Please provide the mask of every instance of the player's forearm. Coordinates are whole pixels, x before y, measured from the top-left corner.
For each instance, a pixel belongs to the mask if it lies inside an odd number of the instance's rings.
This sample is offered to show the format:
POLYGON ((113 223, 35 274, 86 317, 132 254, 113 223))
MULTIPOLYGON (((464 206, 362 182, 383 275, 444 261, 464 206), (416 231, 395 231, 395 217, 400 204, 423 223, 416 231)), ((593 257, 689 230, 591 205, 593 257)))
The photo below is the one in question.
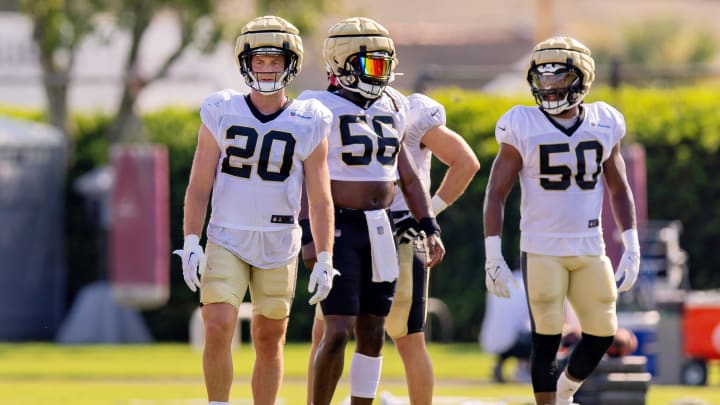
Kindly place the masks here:
POLYGON ((317 253, 322 251, 333 252, 334 232, 335 226, 334 221, 333 206, 332 202, 329 198, 321 201, 310 203, 309 212, 310 226, 313 238, 317 253))
POLYGON ((610 193, 610 199, 613 215, 620 232, 630 229, 637 229, 636 213, 634 201, 632 192, 628 186, 626 192, 610 193))
POLYGON ((416 177, 408 183, 401 182, 401 189, 406 202, 410 211, 415 218, 419 220, 419 219, 433 216, 431 210, 430 197, 427 191, 417 177, 416 177))
POLYGON ((189 187, 185 197, 184 214, 183 224, 184 228, 184 234, 187 235, 192 234, 200 236, 202 233, 206 218, 207 207, 209 198, 209 193, 205 193, 193 190, 189 187))
POLYGON ((480 167, 479 161, 474 160, 463 161, 449 167, 436 193, 444 201, 449 205, 455 202, 465 191, 480 167))
POLYGON ((501 235, 503 224, 504 200, 500 199, 486 192, 486 198, 484 203, 483 212, 484 233, 485 237, 501 235))

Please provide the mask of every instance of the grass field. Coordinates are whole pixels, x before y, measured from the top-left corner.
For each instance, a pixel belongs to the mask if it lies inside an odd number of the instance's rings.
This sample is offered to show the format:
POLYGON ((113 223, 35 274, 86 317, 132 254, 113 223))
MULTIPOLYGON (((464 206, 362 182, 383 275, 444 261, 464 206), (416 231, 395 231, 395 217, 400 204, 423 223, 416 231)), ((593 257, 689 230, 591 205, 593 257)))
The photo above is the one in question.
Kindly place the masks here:
MULTIPOLYGON (((200 405, 206 403, 201 371, 201 354, 185 344, 63 346, 45 343, 10 344, 0 342, 0 405, 200 405)), ((440 397, 475 398, 474 404, 484 400, 515 405, 532 403, 532 394, 530 385, 494 384, 490 382, 491 357, 481 352, 476 344, 430 344, 436 372, 436 403, 463 403, 446 401, 440 397)), ((285 380, 280 395, 280 403, 288 405, 302 405, 305 401, 305 380, 307 356, 309 345, 304 343, 289 343, 285 352, 285 380)), ((713 364, 708 387, 651 386, 647 398, 647 405, 674 405, 680 398, 695 398, 704 400, 709 404, 720 404, 720 374, 718 364, 713 364)), ((244 343, 234 354, 236 378, 232 390, 232 404, 251 404, 249 381, 254 354, 250 346, 244 343)), ((407 397, 401 362, 391 343, 384 350, 385 357, 382 380, 379 392, 386 391, 397 397, 407 397)), ((337 390, 335 404, 340 404, 349 392, 347 377, 343 377, 337 390)))

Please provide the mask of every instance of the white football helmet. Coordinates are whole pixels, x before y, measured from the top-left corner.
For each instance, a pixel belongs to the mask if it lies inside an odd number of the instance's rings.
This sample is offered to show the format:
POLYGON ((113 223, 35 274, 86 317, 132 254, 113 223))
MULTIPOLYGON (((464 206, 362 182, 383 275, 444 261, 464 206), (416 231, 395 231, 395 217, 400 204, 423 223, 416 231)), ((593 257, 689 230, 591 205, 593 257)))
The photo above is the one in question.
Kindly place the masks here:
POLYGON ((275 16, 262 16, 252 20, 243 27, 237 39, 235 47, 236 62, 244 79, 248 86, 264 94, 273 94, 288 85, 301 70, 303 55, 302 41, 297 28, 283 18, 275 16), (285 68, 283 72, 277 73, 275 81, 259 81, 253 72, 251 63, 253 55, 285 55, 285 68))
POLYGON ((578 41, 570 37, 559 36, 550 38, 536 45, 530 58, 527 76, 527 80, 530 85, 533 96, 541 109, 552 115, 557 115, 580 104, 590 88, 595 76, 595 65, 589 49, 578 41))
POLYGON ((339 22, 330 29, 324 44, 323 54, 327 68, 337 79, 338 84, 348 90, 359 94, 368 99, 374 99, 380 96, 385 88, 393 80, 397 59, 394 44, 387 29, 374 20, 364 17, 352 17, 339 22))

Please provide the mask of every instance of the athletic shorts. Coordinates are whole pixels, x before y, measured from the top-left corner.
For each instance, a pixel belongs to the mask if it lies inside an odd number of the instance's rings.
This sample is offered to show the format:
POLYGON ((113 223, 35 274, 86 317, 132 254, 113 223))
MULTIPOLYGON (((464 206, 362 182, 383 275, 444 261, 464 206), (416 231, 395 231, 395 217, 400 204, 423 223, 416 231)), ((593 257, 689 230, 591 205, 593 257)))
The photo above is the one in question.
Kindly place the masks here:
POLYGON ((389 313, 395 291, 395 281, 378 283, 372 282, 372 260, 370 243, 366 219, 364 211, 335 207, 335 233, 333 257, 333 266, 342 274, 333 278, 333 286, 327 298, 321 302, 322 312, 326 315, 350 315, 354 316, 363 313, 381 316, 385 316, 389 313))
POLYGON ((521 252, 521 265, 525 281, 533 332, 548 335, 561 334, 565 318, 564 303, 566 297, 576 313, 583 332, 596 336, 613 336, 617 329, 616 304, 617 296, 613 268, 607 256, 565 256, 561 257, 521 252))
POLYGON ((283 319, 289 316, 291 306, 295 292, 297 269, 297 257, 287 265, 270 269, 257 268, 248 264, 223 247, 208 241, 206 249, 207 260, 205 270, 201 277, 200 298, 202 304, 221 303, 230 303, 237 309, 242 301, 248 288, 253 306, 253 313, 262 315, 270 319, 283 319))

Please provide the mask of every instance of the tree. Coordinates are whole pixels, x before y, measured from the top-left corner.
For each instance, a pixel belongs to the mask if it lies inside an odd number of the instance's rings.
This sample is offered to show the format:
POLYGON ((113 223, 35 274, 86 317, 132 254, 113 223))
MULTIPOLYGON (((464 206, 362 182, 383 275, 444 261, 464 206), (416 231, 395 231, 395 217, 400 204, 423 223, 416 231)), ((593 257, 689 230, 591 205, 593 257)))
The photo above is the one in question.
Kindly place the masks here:
MULTIPOLYGON (((142 127, 135 111, 135 104, 141 92, 150 84, 167 76, 171 67, 189 48, 194 47, 204 52, 211 52, 220 40, 224 25, 218 9, 220 1, 190 0, 20 0, 20 9, 31 17, 33 25, 33 39, 38 47, 43 74, 43 81, 48 103, 48 121, 69 134, 67 95, 76 53, 79 44, 90 35, 98 32, 101 22, 111 20, 117 28, 127 32, 130 38, 124 68, 122 95, 108 133, 109 140, 114 142, 132 139, 143 139, 142 127), (138 69, 140 62, 139 48, 144 35, 152 20, 161 13, 171 13, 176 19, 180 33, 180 41, 170 50, 160 67, 151 75, 141 76, 138 69)), ((310 32, 324 12, 330 9, 333 3, 328 0, 309 0, 302 2, 288 2, 284 0, 256 0, 258 15, 271 14, 284 16, 294 23, 303 32, 310 32)))
POLYGON ((215 11, 216 1, 196 0, 129 0, 124 1, 111 1, 110 12, 116 16, 118 25, 130 32, 130 44, 124 70, 125 76, 123 91, 117 112, 109 131, 110 141, 119 141, 143 136, 134 107, 140 93, 150 83, 166 77, 171 67, 189 47, 193 46, 206 53, 212 51, 220 39, 221 24, 215 11), (170 12, 175 16, 180 30, 180 41, 168 54, 158 70, 152 75, 144 77, 139 74, 139 50, 141 41, 152 19, 160 12, 170 12))
POLYGON ((610 85, 616 89, 622 81, 638 85, 665 85, 688 84, 698 80, 712 79, 714 75, 712 62, 718 51, 718 43, 706 28, 684 24, 676 17, 661 17, 633 23, 623 30, 623 36, 618 40, 593 46, 593 56, 598 66, 609 66, 610 85))
POLYGON ((20 9, 31 17, 33 26, 33 39, 38 47, 40 63, 43 73, 43 85, 46 93, 48 105, 48 122, 68 133, 68 118, 67 95, 70 73, 74 63, 75 52, 78 45, 87 34, 92 31, 91 17, 97 10, 98 2, 93 0, 78 0, 74 1, 54 0, 39 1, 35 0, 21 0, 20 9))
POLYGON ((124 76, 121 100, 107 135, 111 141, 121 141, 142 135, 137 126, 138 120, 134 110, 135 103, 141 91, 149 84, 167 76, 169 69, 189 47, 193 46, 204 52, 212 51, 219 40, 222 25, 215 11, 217 2, 199 0, 21 0, 21 10, 29 15, 33 24, 33 38, 38 48, 43 75, 43 81, 48 102, 48 121, 69 134, 67 95, 78 45, 89 35, 96 32, 101 17, 109 17, 117 27, 126 31, 130 35, 129 45, 124 63, 124 76), (158 70, 145 78, 138 75, 139 50, 142 39, 152 19, 161 12, 172 13, 178 22, 181 40, 169 52, 158 70))

